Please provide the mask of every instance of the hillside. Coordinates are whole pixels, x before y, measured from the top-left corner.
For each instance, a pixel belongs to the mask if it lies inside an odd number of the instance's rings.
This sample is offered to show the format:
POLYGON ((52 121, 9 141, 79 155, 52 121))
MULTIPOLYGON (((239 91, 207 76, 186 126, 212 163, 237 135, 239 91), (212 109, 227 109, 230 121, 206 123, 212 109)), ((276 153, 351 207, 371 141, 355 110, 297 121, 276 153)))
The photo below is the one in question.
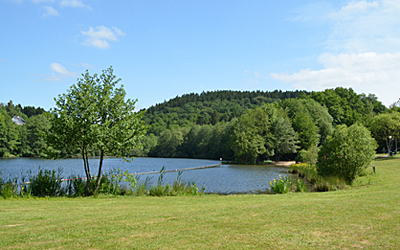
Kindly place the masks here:
POLYGON ((276 90, 271 92, 257 91, 241 91, 224 90, 216 91, 204 92, 200 94, 195 93, 187 94, 169 100, 151 107, 146 110, 144 121, 151 126, 149 132, 153 133, 157 135, 167 128, 179 127, 183 126, 215 124, 221 121, 229 121, 236 117, 240 117, 246 110, 251 109, 266 103, 271 103, 278 102, 283 99, 296 98, 309 95, 308 92, 299 90, 293 91, 286 91, 276 90))

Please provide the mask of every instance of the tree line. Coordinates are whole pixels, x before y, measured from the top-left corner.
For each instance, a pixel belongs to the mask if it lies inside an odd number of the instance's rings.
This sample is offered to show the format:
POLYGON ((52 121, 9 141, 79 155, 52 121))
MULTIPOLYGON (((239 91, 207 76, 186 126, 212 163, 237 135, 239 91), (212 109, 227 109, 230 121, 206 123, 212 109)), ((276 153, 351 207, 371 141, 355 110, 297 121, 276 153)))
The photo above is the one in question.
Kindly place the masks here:
POLYGON ((350 126, 354 124, 358 124, 368 128, 379 144, 378 152, 386 152, 392 148, 393 138, 397 138, 400 130, 400 123, 396 123, 399 112, 398 105, 393 105, 388 109, 372 94, 358 94, 352 89, 340 87, 319 92, 307 92, 303 91, 289 92, 276 91, 272 92, 251 92, 221 91, 184 95, 181 100, 177 97, 154 107, 150 107, 144 118, 149 127, 149 131, 146 137, 142 138, 143 149, 131 152, 137 156, 201 158, 234 160, 239 163, 258 163, 270 160, 289 159, 316 158, 319 149, 324 143, 335 127, 342 125, 350 126), (199 117, 208 117, 208 119, 199 119, 199 117), (392 140, 387 139, 390 133, 392 140), (214 117, 221 118, 214 121, 214 117), (390 130, 386 129, 389 125, 390 130))
MULTIPOLYGON (((143 110, 144 115, 143 120, 149 130, 140 140, 142 147, 125 153, 129 156, 200 158, 233 160, 242 163, 258 163, 270 160, 289 159, 300 159, 314 152, 322 145, 336 126, 359 124, 368 128, 379 145, 378 151, 383 152, 393 149, 400 132, 400 106, 398 102, 387 108, 372 94, 357 94, 353 90, 340 87, 319 92, 292 91, 254 92, 224 91, 204 92, 200 94, 187 94, 143 110)), ((45 137, 51 126, 48 114, 44 109, 27 106, 15 105, 10 101, 6 104, 0 104, 0 157, 14 156, 33 157, 50 157, 56 152, 65 156, 70 155, 69 150, 58 151, 50 146, 45 137), (26 125, 18 126, 10 121, 13 116, 20 116, 26 121, 26 125)), ((101 151, 97 148, 88 149, 88 155, 100 155, 101 151)))

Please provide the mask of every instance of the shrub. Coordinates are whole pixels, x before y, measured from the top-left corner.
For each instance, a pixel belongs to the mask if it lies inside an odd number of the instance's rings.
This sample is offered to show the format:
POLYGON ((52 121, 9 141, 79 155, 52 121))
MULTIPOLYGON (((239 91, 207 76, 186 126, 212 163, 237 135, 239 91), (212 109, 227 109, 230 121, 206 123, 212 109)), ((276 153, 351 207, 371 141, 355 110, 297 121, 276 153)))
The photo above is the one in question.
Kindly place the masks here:
POLYGON ((1 174, 0 172, 0 195, 5 199, 13 197, 17 195, 18 194, 18 190, 17 179, 15 178, 16 179, 6 181, 2 179, 1 174))
POLYGON ((375 149, 378 147, 375 141, 371 136, 370 131, 361 125, 355 124, 349 127, 345 125, 340 125, 335 128, 332 135, 327 137, 326 142, 319 153, 317 167, 318 174, 325 177, 337 176, 345 180, 347 184, 351 184, 358 175, 362 174, 364 170, 368 167, 375 158, 375 149))
POLYGON ((30 186, 29 184, 30 191, 33 196, 55 196, 60 195, 62 191, 61 186, 61 177, 62 169, 58 169, 57 175, 55 170, 43 170, 39 168, 39 174, 35 175, 30 178, 30 186))
POLYGON ((290 177, 281 177, 279 174, 279 178, 278 180, 274 179, 273 181, 270 181, 270 186, 272 191, 275 193, 279 194, 288 193, 292 184, 291 179, 290 177))
POLYGON ((296 192, 306 192, 307 190, 306 186, 304 182, 305 181, 301 179, 297 179, 296 184, 296 192))
POLYGON ((300 150, 296 158, 296 161, 299 162, 307 163, 311 164, 315 164, 318 156, 319 149, 318 147, 313 145, 307 150, 304 149, 300 150))

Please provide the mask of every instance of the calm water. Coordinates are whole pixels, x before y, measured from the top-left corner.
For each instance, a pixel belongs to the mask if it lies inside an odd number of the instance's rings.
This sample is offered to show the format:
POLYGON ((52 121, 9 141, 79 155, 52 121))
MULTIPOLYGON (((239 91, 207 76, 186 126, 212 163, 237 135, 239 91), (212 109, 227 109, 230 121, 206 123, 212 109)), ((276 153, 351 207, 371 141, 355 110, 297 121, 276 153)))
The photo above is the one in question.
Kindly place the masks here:
MULTIPOLYGON (((287 168, 283 167, 267 166, 250 166, 228 165, 223 165, 219 167, 186 171, 183 172, 182 177, 183 181, 194 181, 200 189, 204 185, 206 193, 219 193, 223 194, 264 192, 269 190, 269 182, 280 177, 278 175, 287 176, 287 168)), ((53 160, 22 158, 17 158, 13 159, 0 159, 0 171, 4 179, 22 176, 29 171, 36 175, 40 166, 41 169, 55 169, 62 168, 63 172, 62 176, 65 178, 75 175, 85 176, 82 159, 61 159, 53 160)), ((154 171, 159 171, 164 165, 166 170, 206 166, 219 164, 221 162, 212 160, 156 158, 137 158, 128 163, 119 158, 105 158, 103 165, 103 173, 115 168, 119 168, 123 170, 127 170, 131 173, 136 173, 154 171)), ((165 173, 164 177, 165 183, 173 183, 177 176, 177 171, 170 173, 165 173)), ((91 169, 93 175, 97 174, 98 163, 98 159, 90 159, 89 162, 91 169)), ((146 176, 152 177, 151 182, 156 184, 159 174, 152 174, 150 175, 141 175, 140 180, 145 180, 146 176)))

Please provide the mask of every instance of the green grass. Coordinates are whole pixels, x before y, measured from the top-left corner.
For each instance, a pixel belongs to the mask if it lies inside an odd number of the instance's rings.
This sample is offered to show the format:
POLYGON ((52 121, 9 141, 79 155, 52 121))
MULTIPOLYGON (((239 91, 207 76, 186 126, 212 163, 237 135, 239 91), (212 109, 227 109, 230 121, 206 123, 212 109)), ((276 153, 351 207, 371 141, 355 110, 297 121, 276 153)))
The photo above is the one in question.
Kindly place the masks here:
POLYGON ((273 249, 397 249, 400 245, 400 157, 377 160, 375 163, 377 174, 363 177, 356 182, 354 186, 341 191, 318 193, 292 193, 280 195, 241 195, 221 196, 213 195, 170 197, 122 197, 106 196, 83 198, 21 198, 0 200, 0 249, 273 249))

